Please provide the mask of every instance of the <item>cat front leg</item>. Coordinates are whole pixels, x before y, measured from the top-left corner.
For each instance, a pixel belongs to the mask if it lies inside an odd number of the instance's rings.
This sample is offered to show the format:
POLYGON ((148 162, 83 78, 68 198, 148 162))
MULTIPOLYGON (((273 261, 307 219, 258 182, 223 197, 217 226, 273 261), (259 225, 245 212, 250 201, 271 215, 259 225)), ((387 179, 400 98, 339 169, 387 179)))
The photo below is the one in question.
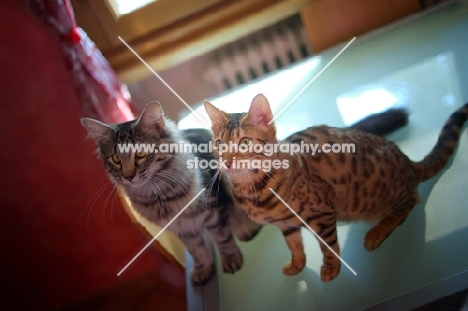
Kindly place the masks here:
POLYGON ((241 268, 243 261, 243 257, 236 243, 232 233, 231 228, 228 224, 227 219, 226 221, 218 221, 215 225, 211 226, 207 226, 208 233, 209 233, 216 247, 221 258, 221 265, 224 272, 232 274, 241 268))
POLYGON ((179 236, 182 241, 191 255, 194 261, 194 266, 190 273, 190 280, 193 285, 200 286, 204 284, 211 278, 214 273, 215 269, 213 255, 208 249, 205 244, 203 232, 198 232, 192 233, 179 234, 179 236))
POLYGON ((283 269, 283 274, 288 275, 295 275, 302 271, 305 265, 306 261, 306 257, 304 252, 302 239, 301 234, 301 227, 291 226, 286 225, 282 224, 277 225, 282 232, 288 246, 291 252, 292 256, 291 260, 287 262, 283 269))
POLYGON ((317 234, 323 241, 318 240, 323 257, 323 263, 321 269, 321 282, 327 282, 333 280, 339 273, 341 265, 340 261, 336 255, 329 249, 331 248, 337 255, 340 251, 339 246, 337 238, 336 221, 336 216, 334 215, 327 214, 323 216, 312 221, 310 221, 309 226, 314 229, 317 234), (324 241, 326 245, 323 243, 324 241))
POLYGON ((392 232, 397 226, 401 225, 408 216, 414 206, 419 200, 417 194, 412 195, 414 196, 408 196, 407 200, 401 204, 401 206, 395 208, 393 212, 382 219, 377 225, 372 228, 366 233, 364 242, 364 246, 368 251, 372 251, 379 247, 382 243, 392 232))

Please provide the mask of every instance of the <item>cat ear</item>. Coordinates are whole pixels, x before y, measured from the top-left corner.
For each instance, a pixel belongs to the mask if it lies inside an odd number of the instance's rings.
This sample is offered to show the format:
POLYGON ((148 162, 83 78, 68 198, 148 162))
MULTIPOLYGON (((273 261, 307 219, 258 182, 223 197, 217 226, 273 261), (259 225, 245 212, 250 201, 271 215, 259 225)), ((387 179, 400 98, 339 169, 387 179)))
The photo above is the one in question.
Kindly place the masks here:
POLYGON ((111 134, 113 130, 112 127, 102 122, 89 118, 83 118, 80 120, 82 124, 88 131, 88 132, 98 144, 102 141, 105 140, 110 140, 111 138, 111 134))
POLYGON ((160 103, 156 101, 153 101, 148 103, 143 111, 140 116, 136 124, 136 127, 140 128, 142 131, 150 133, 161 132, 165 127, 164 114, 160 103))
POLYGON ((222 126, 226 123, 227 119, 221 110, 220 110, 213 105, 207 101, 205 99, 204 104, 205 108, 211 120, 212 124, 212 129, 218 128, 222 126))
POLYGON ((268 124, 273 119, 273 115, 268 101, 266 97, 262 94, 258 94, 252 101, 251 105, 246 117, 246 120, 255 125, 261 125, 265 126, 269 128, 274 128, 274 123, 268 124))

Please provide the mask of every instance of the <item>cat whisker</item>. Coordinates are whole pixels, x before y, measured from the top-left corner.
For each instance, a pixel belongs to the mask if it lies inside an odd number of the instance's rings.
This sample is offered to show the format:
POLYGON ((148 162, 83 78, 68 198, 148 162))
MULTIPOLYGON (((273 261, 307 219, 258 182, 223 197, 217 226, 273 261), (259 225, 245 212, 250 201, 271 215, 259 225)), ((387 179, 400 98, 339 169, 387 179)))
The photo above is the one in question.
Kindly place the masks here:
POLYGON ((168 179, 174 183, 175 184, 179 186, 186 196, 187 194, 188 196, 189 185, 180 178, 178 179, 175 177, 179 177, 175 174, 172 175, 168 173, 160 173, 157 175, 159 175, 168 179))
MULTIPOLYGON (((281 182, 277 176, 273 173, 270 171, 271 172, 266 172, 265 176, 269 178, 269 180, 276 179, 274 180, 278 183, 276 184, 280 184, 281 182)), ((265 177, 262 178, 265 179, 265 177)), ((267 180, 266 182, 268 182, 267 180)))
POLYGON ((202 176, 204 176, 212 171, 210 170, 212 169, 208 168, 202 171, 202 176))
POLYGON ((103 205, 101 213, 102 213, 102 219, 104 222, 104 227, 107 228, 108 226, 107 227, 106 213, 107 205, 109 201, 109 199, 112 193, 114 192, 115 188, 115 186, 107 195, 105 200, 104 201, 104 205, 103 205))
POLYGON ((155 176, 152 176, 151 183, 154 186, 158 189, 158 194, 160 202, 161 208, 164 210, 165 214, 169 214, 171 209, 169 204, 167 201, 167 197, 163 193, 163 192, 159 186, 160 186, 162 182, 172 189, 173 192, 175 197, 177 198, 177 195, 174 188, 159 178, 155 176), (163 206, 161 199, 162 198, 163 199, 165 204, 163 206))
POLYGON ((116 229, 116 227, 113 217, 113 213, 115 205, 116 198, 118 197, 118 190, 116 187, 114 193, 113 198, 111 204, 111 218, 114 229, 116 229))
POLYGON ((113 184, 112 182, 108 182, 101 186, 101 187, 91 198, 86 206, 80 214, 77 219, 77 222, 80 222, 79 221, 86 211, 88 212, 87 215, 87 228, 89 228, 89 219, 91 211, 96 201, 104 192, 109 186, 113 186, 113 184))
POLYGON ((102 215, 105 227, 107 228, 108 227, 107 223, 106 214, 107 206, 109 202, 110 197, 117 191, 117 188, 115 186, 109 193, 106 198, 104 202, 103 210, 102 211, 102 215))
POLYGON ((252 199, 255 199, 255 203, 257 206, 258 200, 256 193, 254 184, 250 176, 250 174, 243 175, 247 177, 250 190, 250 194, 252 195, 252 199))
POLYGON ((153 177, 155 180, 156 181, 160 183, 164 183, 167 186, 173 191, 174 195, 174 197, 177 197, 177 194, 175 190, 172 186, 161 179, 156 177, 157 176, 153 176, 153 177))
MULTIPOLYGON (((216 200, 217 204, 219 204, 219 195, 220 185, 222 181, 220 177, 220 180, 217 185, 216 198, 217 202, 216 200)), ((220 173, 218 170, 215 176, 216 176, 216 179, 220 174, 220 173)))
POLYGON ((176 155, 171 155, 171 158, 175 160, 180 162, 181 163, 185 165, 187 164, 186 161, 185 161, 178 156, 176 155))
MULTIPOLYGON (((161 190, 157 184, 157 181, 150 180, 153 181, 148 184, 152 187, 152 188, 154 192, 157 196, 159 201, 160 206, 159 208, 164 210, 166 213, 169 212, 169 206, 167 201, 166 198, 161 191, 161 190), (162 199, 164 200, 165 205, 163 204, 162 199)), ((159 209, 154 209, 154 213, 155 212, 159 211, 159 209)))
MULTIPOLYGON (((207 187, 209 191, 207 191, 207 193, 205 197, 205 202, 204 206, 206 206, 210 209, 210 205, 206 203, 208 202, 211 197, 211 195, 214 185, 215 184, 217 179, 220 175, 220 171, 216 171, 216 172, 211 178, 207 184, 207 187)), ((216 199, 218 198, 219 186, 219 181, 218 184, 217 190, 216 199)), ((210 203, 209 201, 208 203, 210 203)))

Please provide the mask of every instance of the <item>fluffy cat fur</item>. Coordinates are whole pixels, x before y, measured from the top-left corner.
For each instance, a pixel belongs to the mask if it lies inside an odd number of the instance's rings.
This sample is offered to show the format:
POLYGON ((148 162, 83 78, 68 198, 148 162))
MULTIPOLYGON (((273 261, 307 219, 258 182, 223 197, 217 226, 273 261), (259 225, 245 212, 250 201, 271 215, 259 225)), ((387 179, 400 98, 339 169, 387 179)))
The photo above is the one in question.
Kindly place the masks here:
MULTIPOLYGON (((448 119, 433 150, 421 162, 412 162, 395 144, 380 137, 354 129, 342 129, 324 126, 311 127, 290 136, 282 143, 297 144, 303 142, 316 144, 353 143, 356 147, 354 153, 318 153, 314 155, 299 153, 275 153, 271 156, 253 152, 242 153, 231 151, 221 154, 227 165, 220 170, 228 176, 232 183, 235 201, 254 221, 263 224, 274 224, 280 228, 293 257, 284 267, 283 273, 287 275, 297 274, 303 269, 306 260, 300 231, 301 221, 268 189, 272 189, 339 255, 336 226, 337 220, 354 221, 363 220, 376 223, 365 235, 364 246, 369 252, 378 248, 394 229, 404 221, 418 200, 417 188, 418 184, 434 176, 446 165, 454 150, 461 130, 468 116, 468 104, 465 104, 448 119), (289 160, 289 169, 273 168, 269 173, 259 169, 233 168, 232 163, 233 158, 237 160, 289 160)), ((268 101, 261 93, 253 99, 248 113, 226 113, 205 101, 205 107, 211 119, 215 145, 230 142, 237 144, 277 144, 275 124, 267 124, 273 117, 268 101)), ((325 282, 334 279, 340 271, 340 260, 320 242, 323 259, 321 270, 321 280, 325 282)))
POLYGON ((200 158, 212 159, 215 155, 204 153, 197 154, 185 153, 156 153, 134 152, 120 153, 116 144, 137 143, 154 144, 187 142, 188 143, 208 143, 212 138, 210 131, 201 129, 179 131, 173 122, 164 117, 161 106, 155 101, 146 106, 139 119, 119 124, 105 124, 96 120, 85 118, 81 121, 98 145, 98 153, 110 178, 116 186, 122 188, 131 201, 133 206, 144 218, 161 227, 165 226, 203 187, 208 187, 167 229, 180 238, 194 259, 194 267, 189 278, 194 285, 201 285, 208 281, 213 274, 215 268, 212 254, 205 245, 204 231, 207 230, 221 257, 221 263, 224 272, 233 273, 239 269, 243 262, 242 255, 233 237, 233 231, 240 240, 249 240, 257 233, 261 226, 252 222, 242 210, 235 208, 230 188, 226 187, 223 178, 217 178, 215 169, 202 172, 194 169, 190 170, 186 167, 187 160, 192 159, 196 156, 200 158))

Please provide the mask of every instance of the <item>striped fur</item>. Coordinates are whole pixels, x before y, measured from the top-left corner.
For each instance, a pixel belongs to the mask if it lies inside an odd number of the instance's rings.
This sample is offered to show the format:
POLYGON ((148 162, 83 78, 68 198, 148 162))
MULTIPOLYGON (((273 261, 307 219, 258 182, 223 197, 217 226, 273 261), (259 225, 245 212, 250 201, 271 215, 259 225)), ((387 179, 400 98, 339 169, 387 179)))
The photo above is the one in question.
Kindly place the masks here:
POLYGON ((191 272, 191 282, 195 285, 205 284, 213 274, 215 268, 212 253, 205 247, 204 230, 208 231, 220 255, 224 272, 233 273, 242 267, 243 260, 242 255, 233 237, 233 232, 242 240, 249 240, 257 233, 261 226, 251 221, 244 212, 235 206, 230 189, 222 178, 216 175, 216 170, 201 171, 187 168, 187 160, 192 159, 196 156, 200 158, 213 159, 213 154, 201 153, 197 154, 185 153, 149 153, 140 158, 134 153, 120 153, 117 147, 118 143, 146 143, 159 145, 163 143, 179 143, 183 141, 196 144, 207 143, 213 138, 209 130, 195 130, 179 131, 171 121, 165 118, 159 104, 154 102, 148 105, 139 119, 120 124, 106 124, 90 119, 82 119, 83 124, 98 144, 98 152, 111 179, 117 187, 122 188, 130 199, 134 208, 146 219, 163 228, 204 186, 208 189, 166 229, 177 235, 183 242, 194 259, 194 268, 191 272), (113 156, 118 156, 119 164, 113 160, 113 156))
MULTIPOLYGON (((291 261, 287 263, 283 270, 284 274, 291 275, 299 273, 305 265, 305 257, 300 230, 301 222, 274 195, 268 188, 274 189, 296 212, 335 252, 339 253, 336 226, 337 220, 352 221, 365 220, 376 224, 365 236, 364 245, 367 250, 371 251, 379 247, 394 229, 404 221, 418 200, 417 184, 433 176, 444 167, 454 150, 461 129, 468 117, 468 103, 454 113, 447 122, 442 131, 435 147, 423 161, 415 163, 402 153, 395 144, 380 137, 354 129, 341 129, 323 126, 311 127, 290 136, 284 143, 297 143, 304 142, 313 144, 354 143, 356 148, 354 153, 318 153, 314 155, 299 153, 294 154, 278 153, 268 156, 262 153, 248 153, 228 152, 222 155, 224 160, 238 159, 257 160, 288 160, 289 169, 272 169, 269 173, 259 169, 241 169, 225 168, 221 171, 228 175, 233 185, 233 191, 237 204, 248 213, 249 217, 260 224, 273 224, 278 226, 282 232, 292 255, 291 261)), ((205 107, 212 121, 215 142, 218 141, 238 143, 246 137, 259 144, 277 143, 275 125, 267 123, 273 118, 267 99, 262 95, 258 95, 253 101, 248 113, 240 114, 230 114, 219 110, 206 101, 205 107), (238 124, 238 129, 231 125, 238 124)), ((340 262, 327 247, 321 244, 323 263, 321 270, 321 281, 330 281, 338 275, 340 268, 340 262)))

